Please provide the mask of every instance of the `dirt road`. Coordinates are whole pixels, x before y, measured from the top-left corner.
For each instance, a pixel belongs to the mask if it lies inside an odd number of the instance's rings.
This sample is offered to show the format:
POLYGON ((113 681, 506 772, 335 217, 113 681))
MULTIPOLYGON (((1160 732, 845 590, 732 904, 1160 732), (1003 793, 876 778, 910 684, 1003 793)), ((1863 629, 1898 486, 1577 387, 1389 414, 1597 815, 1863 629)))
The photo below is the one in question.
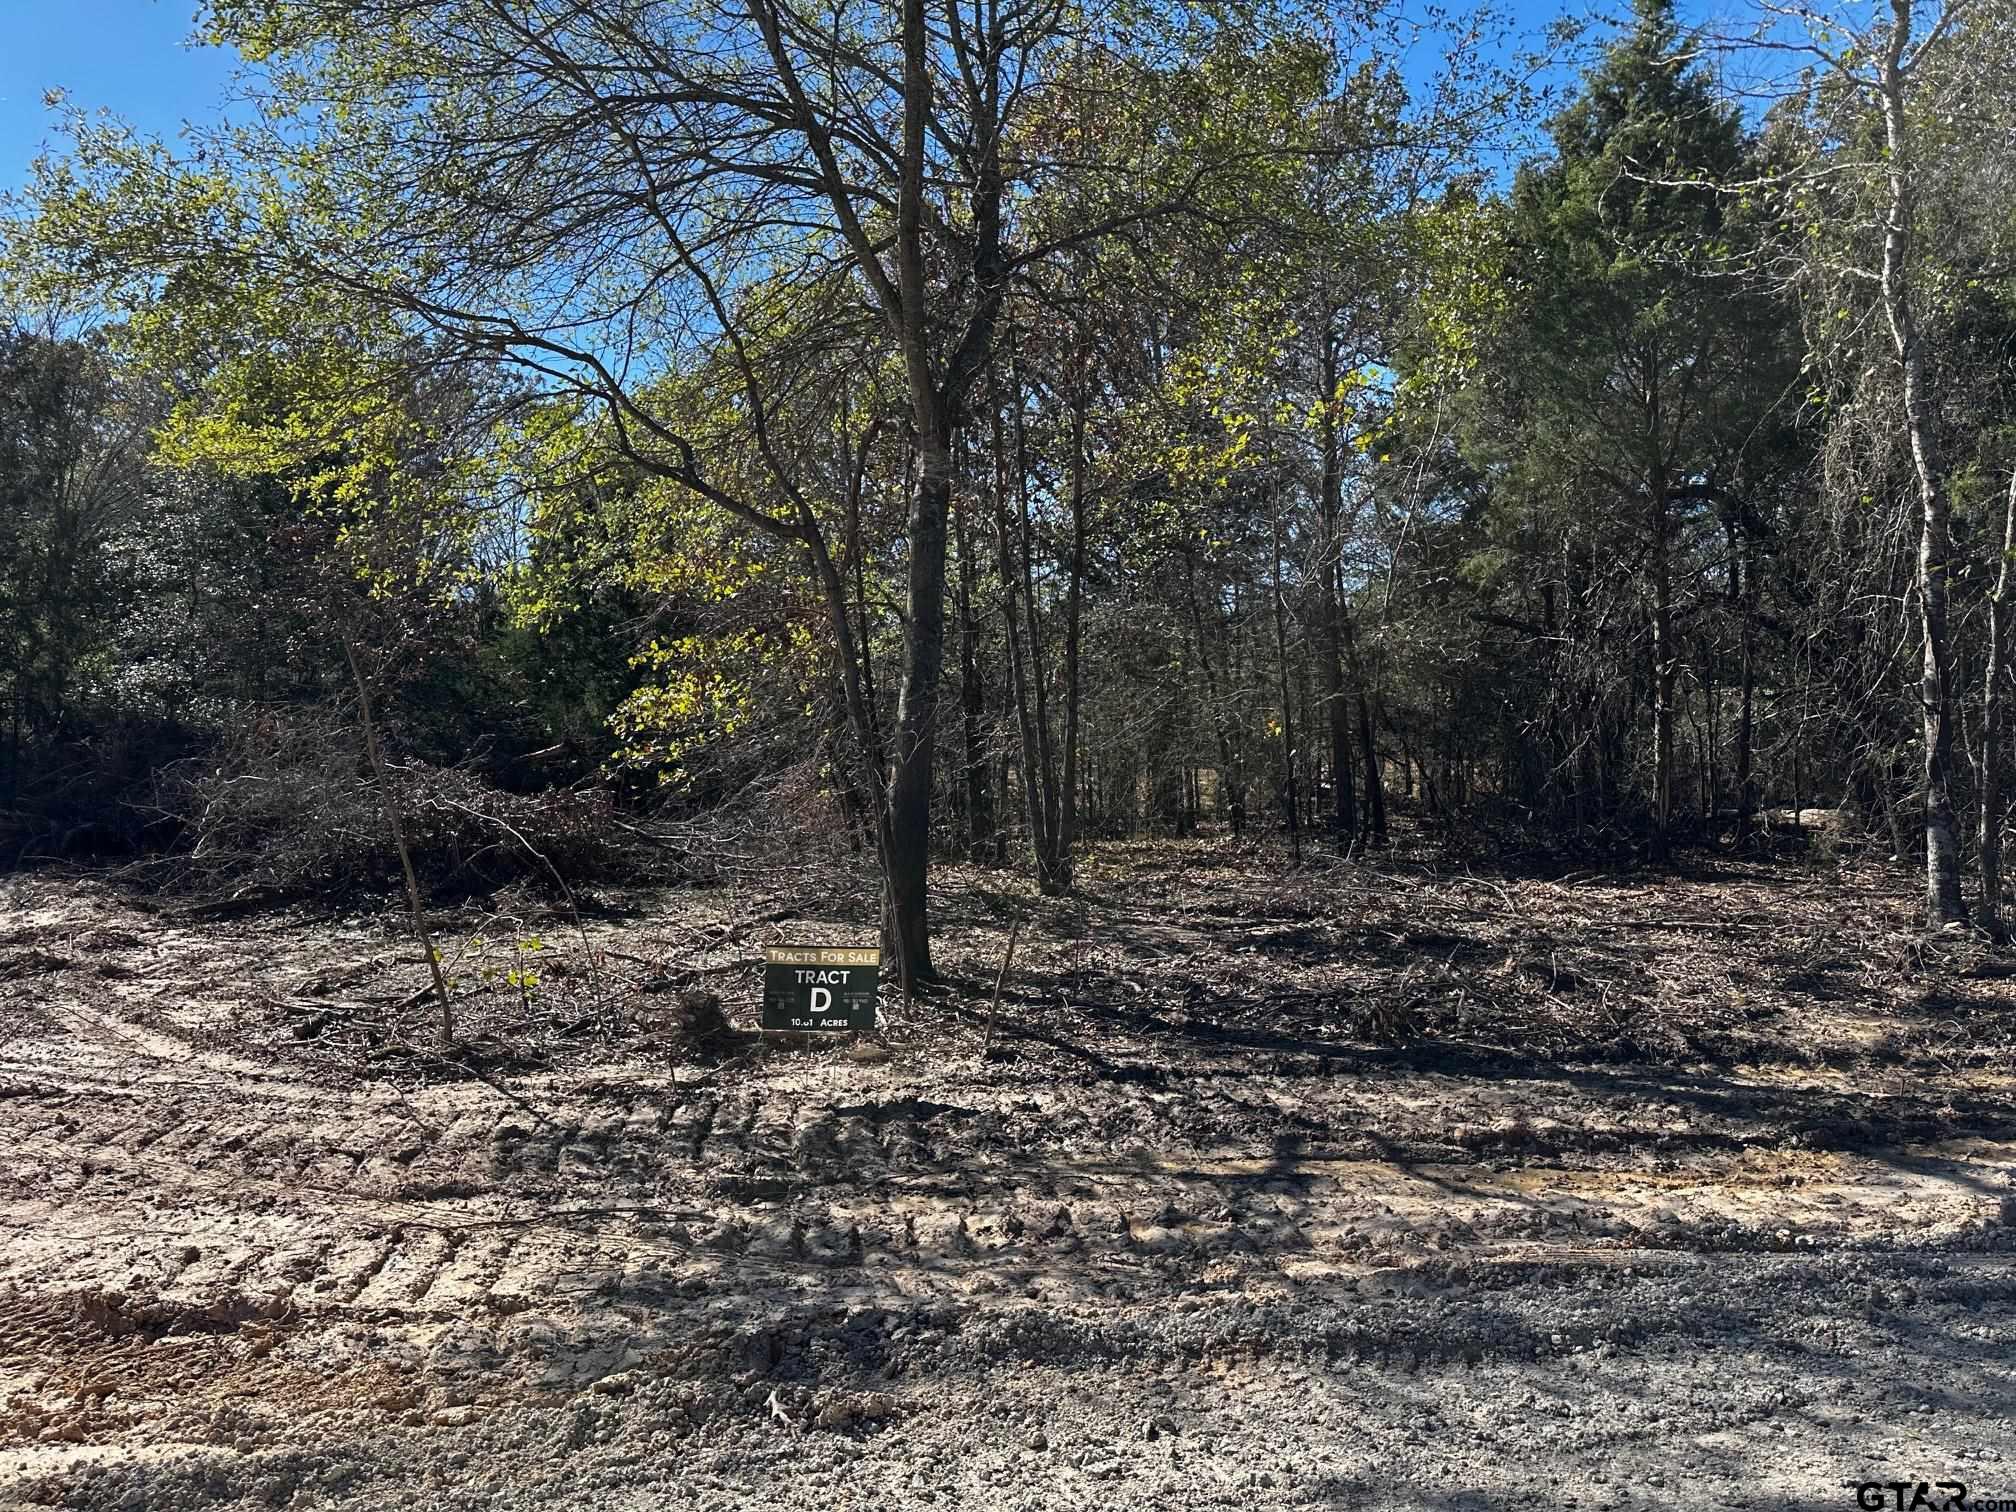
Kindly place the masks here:
POLYGON ((637 901, 629 916, 540 925, 536 996, 476 963, 525 957, 526 917, 460 918, 466 1034, 480 1050, 452 1066, 430 1056, 412 968, 386 919, 177 920, 89 882, 16 878, 0 902, 0 1502, 87 1508, 296 1507, 1855 1507, 1857 1482, 1963 1482, 1976 1501, 2016 1495, 2016 1203, 2011 981, 1982 949, 1913 940, 1907 887, 1740 870, 1687 883, 1315 879, 1228 900, 1228 872, 1166 847, 1113 857, 1076 905, 1035 903, 990 1059, 979 1026, 1006 931, 997 910, 947 908, 941 961, 970 987, 896 1012, 885 1050, 783 1049, 747 1039, 695 1058, 658 1033, 658 1008, 697 972, 753 1025, 756 944, 857 939, 858 920, 700 893, 637 901))

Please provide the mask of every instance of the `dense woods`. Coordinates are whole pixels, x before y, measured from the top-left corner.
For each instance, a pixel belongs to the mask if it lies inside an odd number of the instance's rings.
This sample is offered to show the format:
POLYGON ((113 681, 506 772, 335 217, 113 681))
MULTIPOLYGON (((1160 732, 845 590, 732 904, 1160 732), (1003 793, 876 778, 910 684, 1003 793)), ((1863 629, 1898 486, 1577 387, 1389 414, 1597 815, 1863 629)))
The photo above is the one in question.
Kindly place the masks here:
POLYGON ((717 848, 825 845, 879 859, 888 935, 908 980, 930 974, 930 866, 950 855, 1023 871, 1062 894, 1088 841, 1223 826, 1232 834, 1364 855, 1406 821, 1472 854, 1671 862, 1682 850, 1765 845, 1774 811, 1836 808, 1925 881, 1927 923, 1999 925, 2010 789, 2010 585, 2016 521, 2016 23, 2001 0, 1894 0, 1869 19, 1760 8, 1748 33, 1695 31, 1663 1, 1529 61, 1480 21, 1426 71, 1407 17, 1226 7, 1083 12, 1014 0, 869 3, 222 0, 204 24, 246 60, 243 106, 177 145, 81 113, 12 204, 0 406, 0 857, 127 856, 215 888, 336 889, 415 878, 427 886, 696 867, 717 848))

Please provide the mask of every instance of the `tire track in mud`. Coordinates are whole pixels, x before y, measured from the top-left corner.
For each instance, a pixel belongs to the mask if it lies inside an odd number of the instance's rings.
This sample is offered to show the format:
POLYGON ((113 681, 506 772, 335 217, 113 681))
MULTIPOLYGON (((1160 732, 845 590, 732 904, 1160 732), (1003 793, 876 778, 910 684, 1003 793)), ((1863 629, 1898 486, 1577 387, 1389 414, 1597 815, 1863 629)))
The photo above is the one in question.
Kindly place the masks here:
MULTIPOLYGON (((449 1184, 434 1196, 410 1173, 458 1152, 444 1140, 404 1167, 369 1152, 379 1124, 289 1129, 273 1116, 191 1123, 164 1109, 179 1138, 90 1141, 88 1127, 14 1141, 8 1161, 42 1172, 59 1190, 74 1171, 121 1178, 109 1192, 72 1193, 67 1229, 101 1218, 97 1243, 81 1254, 60 1235, 30 1222, 0 1276, 58 1273, 113 1288, 131 1278, 137 1253, 225 1247, 224 1267, 176 1274, 169 1292, 237 1286, 305 1290, 320 1304, 387 1312, 416 1310, 447 1271, 477 1296, 513 1277, 516 1296, 543 1255, 557 1273, 617 1270, 640 1253, 733 1289, 738 1264, 876 1275, 917 1269, 935 1286, 1066 1285, 1103 1263, 1147 1264, 1176 1279, 1258 1282, 1389 1268, 1450 1253, 1584 1254, 1603 1241, 1644 1251, 1643 1234, 1665 1225, 1670 1250, 1711 1251, 1717 1244, 1673 1205, 1712 1191, 1717 1213, 1745 1218, 1743 1248, 1772 1248, 1768 1226, 1796 1207, 1803 1241, 1829 1208, 1877 1233, 1902 1196, 1965 1201, 1969 1170, 1992 1171, 1997 1152, 1877 1186, 1880 1172, 1802 1168, 1796 1197, 1768 1167, 1746 1188, 1741 1169, 1618 1176, 1525 1166, 1512 1176, 1312 1154, 1153 1163, 1124 1159, 1003 1163, 944 1182, 930 1118, 868 1104, 850 1111, 753 1098, 741 1104, 713 1161, 693 1161, 684 1140, 657 1136, 660 1112, 641 1097, 619 1114, 573 1122, 520 1159, 498 1162, 483 1183, 449 1184), (213 1130, 259 1123, 268 1146, 297 1140, 293 1169, 261 1171, 243 1157, 255 1142, 213 1130), (368 1231, 316 1253, 311 1244, 333 1229, 368 1231), (500 1227, 514 1230, 512 1242, 457 1252, 500 1227), (525 1177, 545 1181, 546 1201, 517 1190, 525 1177), (1645 1215, 1646 1224, 1614 1222, 1624 1206, 1645 1215)), ((480 1134, 487 1120, 471 1116, 447 1123, 480 1134)), ((1856 1235, 1840 1220, 1829 1243, 1856 1235)))
MULTIPOLYGON (((814 1185, 865 1185, 955 1168, 970 1173, 1008 1164, 1072 1163, 1074 1146, 1212 1154, 1240 1148, 1212 1135, 1245 1126, 1245 1143, 1344 1154, 1375 1148, 1440 1164, 1494 1154, 1532 1159, 1613 1146, 1633 1134, 1670 1156, 1738 1151, 1749 1142, 1732 1131, 1701 1127, 1646 1133, 1642 1109, 1634 1126, 1622 1115, 1577 1127, 1526 1116, 1532 1093, 1506 1117, 1442 1122, 1431 1139, 1389 1135, 1376 1143, 1355 1129, 1394 1121, 1392 1102, 1376 1116, 1353 1095, 1288 1110, 1201 1077, 1177 1093, 1149 1093, 1123 1083, 1108 1097, 1074 1095, 1086 1108, 1066 1109, 1062 1098, 1001 1096, 1002 1108, 983 1110, 905 1096, 849 1104, 757 1090, 717 1092, 643 1085, 618 1098, 586 1098, 565 1083, 531 1084, 515 1106, 466 1087, 402 1094, 371 1083, 332 1089, 275 1073, 156 1034, 124 1074, 46 1076, 60 1056, 0 1060, 0 1075, 33 1069, 46 1074, 0 1102, 15 1126, 30 1134, 58 1133, 78 1143, 173 1153, 200 1170, 247 1151, 268 1157, 309 1124, 332 1154, 378 1155, 418 1173, 466 1160, 489 1145, 495 1178, 526 1172, 596 1178, 621 1169, 638 1185, 681 1160, 699 1170, 814 1185), (157 1062, 185 1074, 177 1081, 153 1084, 146 1074, 157 1062), (1300 1131, 1285 1135, 1263 1112, 1290 1112, 1300 1131), (119 1105, 119 1116, 94 1113, 93 1102, 119 1105), (191 1087, 191 1070, 208 1079, 191 1087)), ((144 1043, 102 1013, 94 1021, 115 1042, 144 1043)))
MULTIPOLYGON (((1044 1024, 1005 1060, 971 1060, 957 1028, 912 1023, 889 1063, 819 1053, 756 1055, 669 1078, 635 1043, 546 1046, 579 1073, 497 1071, 490 1086, 425 1060, 364 1063, 336 1036, 297 1045, 264 987, 288 974, 264 970, 284 948, 299 958, 299 920, 272 924, 257 953, 137 920, 130 975, 101 977, 60 941, 67 968, 0 988, 29 1030, 0 1048, 0 1487, 11 1464, 48 1465, 72 1505, 117 1506, 122 1490, 73 1499, 95 1457, 193 1447, 202 1479, 146 1483, 150 1503, 198 1504, 210 1485, 270 1501, 282 1457, 309 1448, 377 1479, 325 1488, 354 1506, 414 1493, 425 1455, 453 1447, 493 1490, 543 1469, 555 1505, 589 1485, 584 1461, 620 1420, 607 1470, 664 1463, 679 1477, 678 1497, 724 1439, 768 1457, 830 1440, 808 1430, 855 1392, 900 1400, 898 1432, 855 1434, 871 1469, 880 1449, 960 1504, 991 1505, 994 1492, 946 1476, 1002 1432, 1002 1483, 1029 1483, 1048 1505, 1199 1504, 1198 1483, 1078 1485, 1096 1479, 1051 1415, 1075 1388, 1102 1408, 1098 1465, 1170 1407, 1165 1390, 1187 1372, 1261 1425, 1206 1450, 1204 1425, 1176 1406, 1184 1460, 1216 1467, 1277 1441, 1366 1445, 1387 1464, 1414 1459, 1419 1405, 1491 1404, 1487 1429, 1530 1444, 1543 1412, 1499 1399, 1515 1369, 1549 1401, 1622 1366, 1614 1393, 1679 1425, 1661 1437, 1616 1413, 1581 1469, 1607 1465, 1618 1443, 1690 1457, 1709 1428, 1690 1393, 1645 1389, 1670 1357, 1698 1357, 1702 1389, 1741 1397, 1747 1414, 1778 1379, 1806 1388, 1839 1364, 1861 1391, 1875 1359, 1894 1380, 1911 1368, 1996 1402, 1995 1320, 2016 1300, 2009 1231, 1985 1223, 2016 1165, 2016 1099, 2007 1080, 1800 1064, 1804 1046, 1768 1067, 1563 1066, 1436 1046, 1332 1045, 1317 1013, 1262 1047, 1251 1003, 1202 996, 1157 1018, 1135 1013, 1044 1024), (1042 1412, 1051 1453, 1023 1455, 1023 1412, 1042 1412), (1310 1418, 1312 1388, 1337 1387, 1342 1411, 1327 1425, 1310 1418)), ((1362 1499, 1365 1487, 1341 1478, 1297 1485, 1310 1501, 1362 1499)), ((370 940, 335 951, 369 977, 370 940)), ((381 939, 380 1002, 397 1001, 381 939)), ((111 909, 94 898, 74 910, 80 927, 111 909)), ((1224 1499, 1273 1505, 1249 1484, 1224 1499)), ((1485 1482, 1452 1471, 1438 1489, 1485 1482)))
MULTIPOLYGON (((84 1015, 86 1071, 69 1079, 61 1042, 17 1045, 0 1071, 19 1091, 2 1100, 0 1314, 62 1297, 143 1296, 183 1317, 281 1319, 290 1331, 339 1338, 360 1325, 404 1341, 421 1372, 479 1367, 485 1378, 549 1392, 582 1389, 635 1350, 676 1350, 696 1308, 771 1309, 808 1288, 837 1305, 865 1307, 1041 1297, 1042 1305, 1215 1294, 1289 1300, 1312 1289, 1399 1300, 1441 1295, 1459 1269, 1477 1275, 1701 1268, 1712 1257, 1924 1241, 1981 1212, 1988 1183, 2016 1151, 1997 1144, 1852 1153, 1748 1150, 1724 1128, 1677 1128, 1659 1137, 1657 1168, 1589 1167, 1583 1158, 1621 1115, 1574 1127, 1535 1117, 1539 1091, 1451 1118, 1442 1082, 1386 1089, 1344 1079, 1290 1089, 1198 1075, 1164 1088, 1100 1079, 1070 1091, 979 1083, 852 1090, 780 1081, 694 1088, 643 1075, 628 1084, 522 1077, 503 1095, 483 1085, 328 1085, 102 1011, 84 1015), (1421 1136, 1375 1141, 1361 1130, 1417 1129, 1421 1136)), ((43 1382, 55 1361, 0 1349, 0 1386, 43 1382)))

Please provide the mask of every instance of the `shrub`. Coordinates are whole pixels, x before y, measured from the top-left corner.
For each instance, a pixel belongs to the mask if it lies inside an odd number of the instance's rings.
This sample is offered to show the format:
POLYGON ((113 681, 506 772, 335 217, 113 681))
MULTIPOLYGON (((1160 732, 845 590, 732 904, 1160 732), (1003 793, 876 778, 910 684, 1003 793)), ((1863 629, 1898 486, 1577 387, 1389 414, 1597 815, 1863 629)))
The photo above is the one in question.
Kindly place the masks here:
MULTIPOLYGON (((189 843, 173 863, 188 884, 211 889, 262 888, 285 894, 335 895, 395 885, 399 879, 398 856, 355 729, 326 714, 290 709, 263 713, 209 755, 176 763, 161 774, 158 805, 181 822, 189 843)), ((570 881, 635 875, 644 859, 616 820, 610 795, 601 788, 557 789, 526 796, 500 791, 464 768, 397 759, 392 764, 394 794, 416 872, 432 887, 474 891, 521 879, 553 886, 548 865, 570 881)))

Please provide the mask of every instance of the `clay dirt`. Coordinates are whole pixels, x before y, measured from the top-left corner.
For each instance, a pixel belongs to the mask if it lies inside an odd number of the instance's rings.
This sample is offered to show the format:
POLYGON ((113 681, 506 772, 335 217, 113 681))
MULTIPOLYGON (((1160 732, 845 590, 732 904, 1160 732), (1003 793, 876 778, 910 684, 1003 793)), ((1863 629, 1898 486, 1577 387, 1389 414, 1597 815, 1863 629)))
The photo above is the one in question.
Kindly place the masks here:
POLYGON ((580 913, 531 893, 436 912, 459 1021, 445 1050, 399 908, 234 910, 145 897, 109 879, 42 871, 0 883, 0 1505, 87 1508, 1163 1508, 1854 1507, 1863 1482, 1964 1483, 1971 1507, 2016 1497, 2015 963, 1975 935, 1917 929, 1910 880, 1865 860, 1707 864, 1675 873, 1473 874, 1421 854, 1287 868, 1271 849, 1166 841, 1095 848, 1075 898, 1043 899, 997 872, 952 868, 935 909, 941 984, 906 1001, 887 975, 876 1035, 766 1038, 755 1032, 764 945, 873 943, 872 881, 583 895, 580 913))

